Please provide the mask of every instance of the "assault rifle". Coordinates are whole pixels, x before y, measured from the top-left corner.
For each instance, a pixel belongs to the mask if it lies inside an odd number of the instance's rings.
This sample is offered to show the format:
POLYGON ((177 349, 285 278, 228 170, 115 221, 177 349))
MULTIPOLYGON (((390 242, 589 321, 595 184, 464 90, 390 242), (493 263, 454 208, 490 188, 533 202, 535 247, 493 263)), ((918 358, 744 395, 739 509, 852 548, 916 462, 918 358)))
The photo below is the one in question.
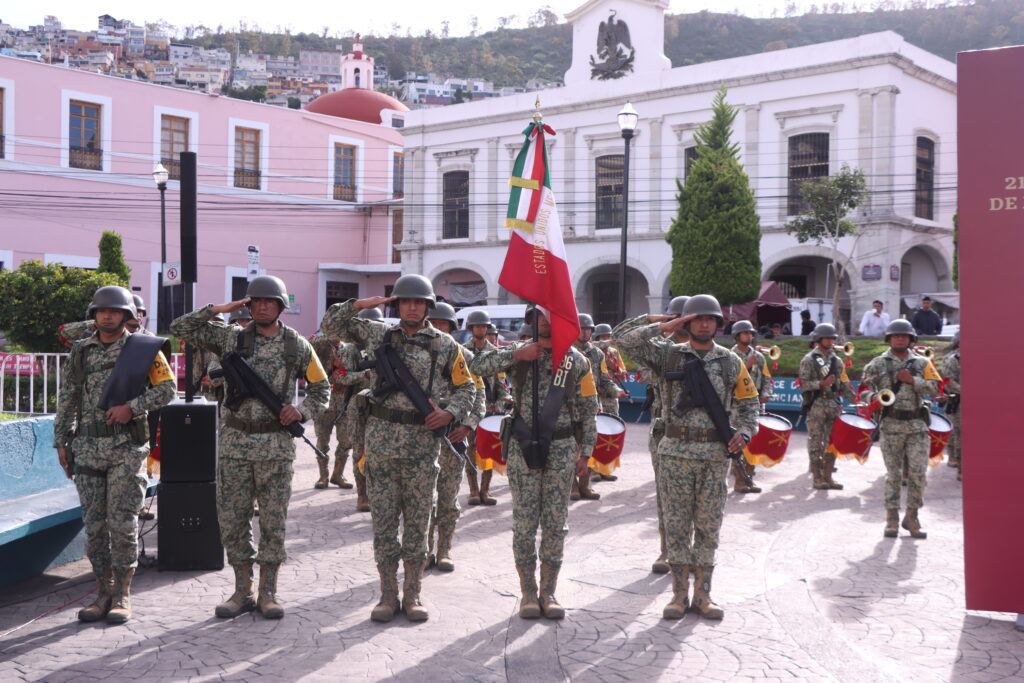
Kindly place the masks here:
MULTIPOLYGON (((252 398, 261 402, 275 417, 279 416, 284 404, 270 386, 259 376, 242 355, 235 350, 221 357, 221 367, 210 372, 209 377, 213 379, 221 377, 225 378, 227 387, 225 405, 232 410, 237 410, 245 399, 252 398)), ((295 438, 301 438, 322 458, 328 457, 313 444, 305 434, 304 428, 298 420, 281 427, 295 438)))

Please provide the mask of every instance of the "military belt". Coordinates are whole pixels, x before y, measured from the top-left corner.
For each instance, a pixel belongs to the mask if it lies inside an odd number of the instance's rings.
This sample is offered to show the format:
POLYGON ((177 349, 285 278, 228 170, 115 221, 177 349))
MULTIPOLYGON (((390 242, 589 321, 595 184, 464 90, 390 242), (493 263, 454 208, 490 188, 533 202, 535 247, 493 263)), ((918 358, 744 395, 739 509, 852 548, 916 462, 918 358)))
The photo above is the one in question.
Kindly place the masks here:
POLYGON ((394 409, 375 403, 370 403, 369 408, 369 414, 380 419, 394 423, 408 425, 421 425, 425 424, 425 417, 419 411, 411 410, 394 409))
MULTIPOLYGON (((575 430, 572 424, 561 427, 556 427, 551 436, 551 441, 553 442, 561 439, 574 438, 576 435, 575 430)), ((529 424, 524 419, 524 424, 526 424, 529 430, 529 424)))
POLYGON ((81 436, 98 437, 109 437, 128 432, 132 432, 140 429, 140 426, 145 424, 145 417, 136 417, 124 424, 109 424, 98 422, 82 423, 77 430, 77 435, 81 436))
POLYGON ((232 415, 229 415, 224 418, 225 425, 244 432, 255 434, 275 433, 283 428, 279 421, 251 421, 242 419, 232 415))
POLYGON ((665 428, 665 435, 666 437, 695 442, 714 442, 721 440, 716 430, 712 428, 699 428, 687 427, 676 424, 668 424, 665 428))
POLYGON ((77 475, 83 475, 101 478, 106 478, 108 473, 105 471, 76 464, 74 466, 74 473, 77 475))
POLYGON ((922 412, 920 409, 912 410, 902 410, 890 409, 883 417, 891 418, 896 420, 905 421, 922 418, 922 412))

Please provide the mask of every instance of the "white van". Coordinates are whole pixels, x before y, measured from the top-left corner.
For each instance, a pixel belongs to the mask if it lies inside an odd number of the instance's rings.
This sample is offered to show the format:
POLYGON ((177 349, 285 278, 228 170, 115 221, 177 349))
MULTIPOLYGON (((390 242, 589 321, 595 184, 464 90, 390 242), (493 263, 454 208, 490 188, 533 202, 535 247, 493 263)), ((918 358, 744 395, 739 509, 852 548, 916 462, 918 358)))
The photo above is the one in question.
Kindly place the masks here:
POLYGON ((455 313, 459 323, 459 327, 463 329, 465 318, 474 311, 484 311, 489 315, 492 323, 500 329, 516 332, 525 320, 526 304, 510 304, 506 305, 474 306, 462 308, 455 313))

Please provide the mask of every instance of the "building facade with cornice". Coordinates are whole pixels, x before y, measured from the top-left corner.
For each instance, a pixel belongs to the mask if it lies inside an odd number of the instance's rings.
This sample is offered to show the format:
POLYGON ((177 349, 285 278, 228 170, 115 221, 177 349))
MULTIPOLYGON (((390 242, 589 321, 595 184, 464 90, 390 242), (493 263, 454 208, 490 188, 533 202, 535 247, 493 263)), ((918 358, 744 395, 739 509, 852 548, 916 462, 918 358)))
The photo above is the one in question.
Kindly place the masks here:
POLYGON ((728 87, 727 101, 739 109, 732 134, 756 197, 762 232, 763 280, 776 280, 793 301, 831 297, 829 260, 837 257, 847 270, 842 306, 855 323, 877 298, 893 313, 925 293, 942 295, 952 291, 952 221, 956 208, 955 65, 910 44, 893 31, 673 69, 663 52, 667 0, 592 0, 566 16, 573 25, 573 57, 564 88, 407 113, 405 130, 407 179, 401 252, 403 271, 428 275, 442 296, 485 288, 488 304, 518 301, 496 283, 510 233, 503 225, 512 165, 538 96, 545 122, 558 132, 549 142, 551 173, 579 310, 592 312, 598 321, 615 322, 622 213, 624 144, 615 117, 628 100, 639 113, 639 126, 631 144, 628 203, 627 314, 661 310, 669 297, 670 248, 664 237, 677 213, 676 180, 684 183, 697 127, 711 118, 711 102, 721 83, 728 87), (830 245, 800 244, 782 228, 800 209, 799 185, 803 179, 836 173, 844 164, 864 169, 871 196, 851 217, 859 226, 859 236, 843 239, 834 251, 830 245))

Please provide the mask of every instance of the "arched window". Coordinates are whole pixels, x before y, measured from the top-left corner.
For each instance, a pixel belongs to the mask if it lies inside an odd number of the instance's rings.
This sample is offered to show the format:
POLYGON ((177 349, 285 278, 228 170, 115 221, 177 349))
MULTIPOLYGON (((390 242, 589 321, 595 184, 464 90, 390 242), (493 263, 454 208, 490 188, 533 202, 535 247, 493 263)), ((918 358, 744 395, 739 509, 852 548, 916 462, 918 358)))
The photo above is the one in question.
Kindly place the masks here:
POLYGON ((354 83, 355 87, 360 87, 361 81, 361 73, 359 68, 354 69, 354 75, 355 81, 354 83))
POLYGON ((829 133, 807 133, 789 138, 788 157, 788 215, 797 215, 806 211, 807 207, 800 190, 802 185, 810 179, 829 176, 829 133))
POLYGON ((595 191, 596 202, 595 211, 595 225, 596 229, 613 228, 621 228, 623 220, 623 196, 624 158, 622 154, 599 156, 595 161, 596 186, 595 191))
POLYGON ((934 178, 935 156, 935 142, 928 137, 916 137, 916 175, 915 198, 915 216, 926 219, 932 220, 934 215, 934 178))
POLYGON ((469 234, 469 171, 451 171, 443 174, 443 239, 468 238, 469 234))

